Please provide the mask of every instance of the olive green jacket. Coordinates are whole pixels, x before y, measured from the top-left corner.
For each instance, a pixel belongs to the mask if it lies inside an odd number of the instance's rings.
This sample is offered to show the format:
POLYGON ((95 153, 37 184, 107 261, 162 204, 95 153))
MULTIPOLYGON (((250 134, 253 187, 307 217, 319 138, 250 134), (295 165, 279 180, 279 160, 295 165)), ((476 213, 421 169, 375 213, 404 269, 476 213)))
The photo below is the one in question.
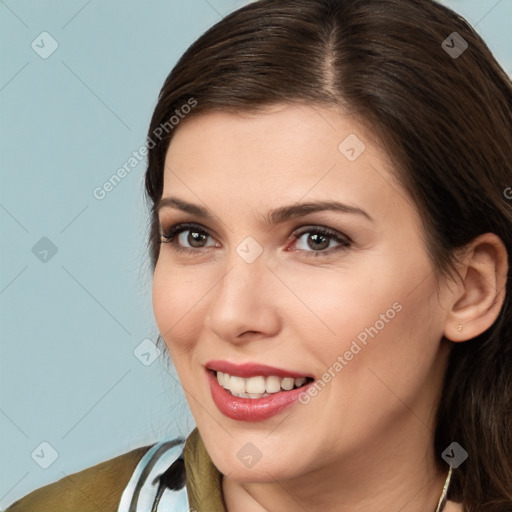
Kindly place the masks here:
MULTIPOLYGON (((117 512, 121 496, 139 461, 152 446, 145 446, 76 473, 67 476, 56 482, 35 490, 6 508, 6 512, 117 512)), ((221 484, 222 476, 211 460, 196 427, 188 437, 185 445, 184 454, 186 485, 190 508, 203 512, 226 512, 222 496, 221 484)))

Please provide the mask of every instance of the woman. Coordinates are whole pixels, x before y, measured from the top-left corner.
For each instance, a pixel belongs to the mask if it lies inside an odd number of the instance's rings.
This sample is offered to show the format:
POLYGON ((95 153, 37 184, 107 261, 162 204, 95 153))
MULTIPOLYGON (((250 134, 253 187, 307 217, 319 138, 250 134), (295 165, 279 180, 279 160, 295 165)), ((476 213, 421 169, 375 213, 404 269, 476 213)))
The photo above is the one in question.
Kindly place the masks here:
POLYGON ((9 508, 13 510, 211 511, 356 510, 503 512, 512 510, 512 318, 508 255, 512 250, 512 85, 483 41, 461 17, 431 0, 260 0, 227 16, 198 39, 181 58, 163 85, 149 130, 146 187, 152 213, 149 244, 154 271, 153 302, 157 325, 178 373, 197 426, 187 440, 172 439, 125 454, 32 493, 9 508))

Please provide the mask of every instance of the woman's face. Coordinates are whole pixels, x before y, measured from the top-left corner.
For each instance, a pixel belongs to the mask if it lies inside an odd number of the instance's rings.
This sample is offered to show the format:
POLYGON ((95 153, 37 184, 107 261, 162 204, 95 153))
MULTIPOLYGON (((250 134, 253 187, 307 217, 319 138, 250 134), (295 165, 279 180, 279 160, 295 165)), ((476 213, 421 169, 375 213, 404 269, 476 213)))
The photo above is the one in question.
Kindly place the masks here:
POLYGON ((294 478, 322 469, 349 471, 417 453, 420 458, 430 451, 434 412, 445 369, 446 347, 441 343, 446 315, 446 285, 441 281, 439 291, 425 247, 417 208, 391 172, 391 164, 385 152, 353 118, 325 107, 281 106, 259 114, 208 113, 189 119, 177 128, 166 158, 163 197, 177 200, 163 204, 159 214, 162 231, 167 234, 175 224, 187 223, 171 242, 162 243, 154 275, 153 302, 158 327, 168 347, 194 417, 211 458, 222 473, 240 481, 262 482, 294 478), (234 393, 251 392, 251 397, 237 397, 219 385, 212 368, 234 376, 220 378, 234 393), (296 376, 310 377, 299 391, 281 389, 302 383, 296 376), (340 203, 337 209, 322 207, 332 202, 340 203), (190 211, 180 208, 179 204, 190 204, 190 211))

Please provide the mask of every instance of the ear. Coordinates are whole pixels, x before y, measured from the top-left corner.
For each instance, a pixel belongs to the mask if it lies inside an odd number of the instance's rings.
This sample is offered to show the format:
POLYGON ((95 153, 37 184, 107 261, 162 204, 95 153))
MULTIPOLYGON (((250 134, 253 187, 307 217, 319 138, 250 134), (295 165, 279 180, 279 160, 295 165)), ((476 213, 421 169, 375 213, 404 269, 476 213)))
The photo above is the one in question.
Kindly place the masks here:
POLYGON ((458 282, 457 291, 452 294, 450 307, 445 323, 444 336, 454 342, 466 341, 479 335, 488 329, 496 320, 503 304, 506 292, 506 285, 508 269, 508 257, 506 248, 501 239, 493 233, 486 233, 475 238, 464 250, 465 255, 458 268, 462 280, 458 282))

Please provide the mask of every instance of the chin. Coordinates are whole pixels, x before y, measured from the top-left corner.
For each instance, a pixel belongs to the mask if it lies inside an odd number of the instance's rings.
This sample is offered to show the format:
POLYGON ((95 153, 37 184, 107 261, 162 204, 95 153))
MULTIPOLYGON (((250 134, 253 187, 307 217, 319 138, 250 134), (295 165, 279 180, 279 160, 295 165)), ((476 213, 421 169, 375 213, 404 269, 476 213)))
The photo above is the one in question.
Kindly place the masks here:
MULTIPOLYGON (((298 468, 295 466, 291 472, 289 467, 286 469, 282 467, 282 460, 278 465, 274 466, 265 462, 262 458, 256 465, 251 468, 241 468, 238 460, 231 465, 223 463, 222 467, 218 467, 219 471, 223 474, 228 476, 232 480, 241 484, 250 483, 274 483, 277 481, 285 481, 297 476, 298 468)), ((290 461, 289 466, 293 463, 290 461)))
POLYGON ((223 475, 227 475, 231 479, 240 483, 270 483, 285 480, 296 477, 300 472, 300 466, 295 455, 291 461, 288 457, 283 457, 279 450, 273 450, 269 456, 265 456, 265 453, 261 453, 261 458, 252 460, 246 456, 253 450, 256 456, 256 449, 248 443, 241 444, 237 443, 235 448, 225 446, 217 450, 209 451, 211 459, 216 467, 223 475))

